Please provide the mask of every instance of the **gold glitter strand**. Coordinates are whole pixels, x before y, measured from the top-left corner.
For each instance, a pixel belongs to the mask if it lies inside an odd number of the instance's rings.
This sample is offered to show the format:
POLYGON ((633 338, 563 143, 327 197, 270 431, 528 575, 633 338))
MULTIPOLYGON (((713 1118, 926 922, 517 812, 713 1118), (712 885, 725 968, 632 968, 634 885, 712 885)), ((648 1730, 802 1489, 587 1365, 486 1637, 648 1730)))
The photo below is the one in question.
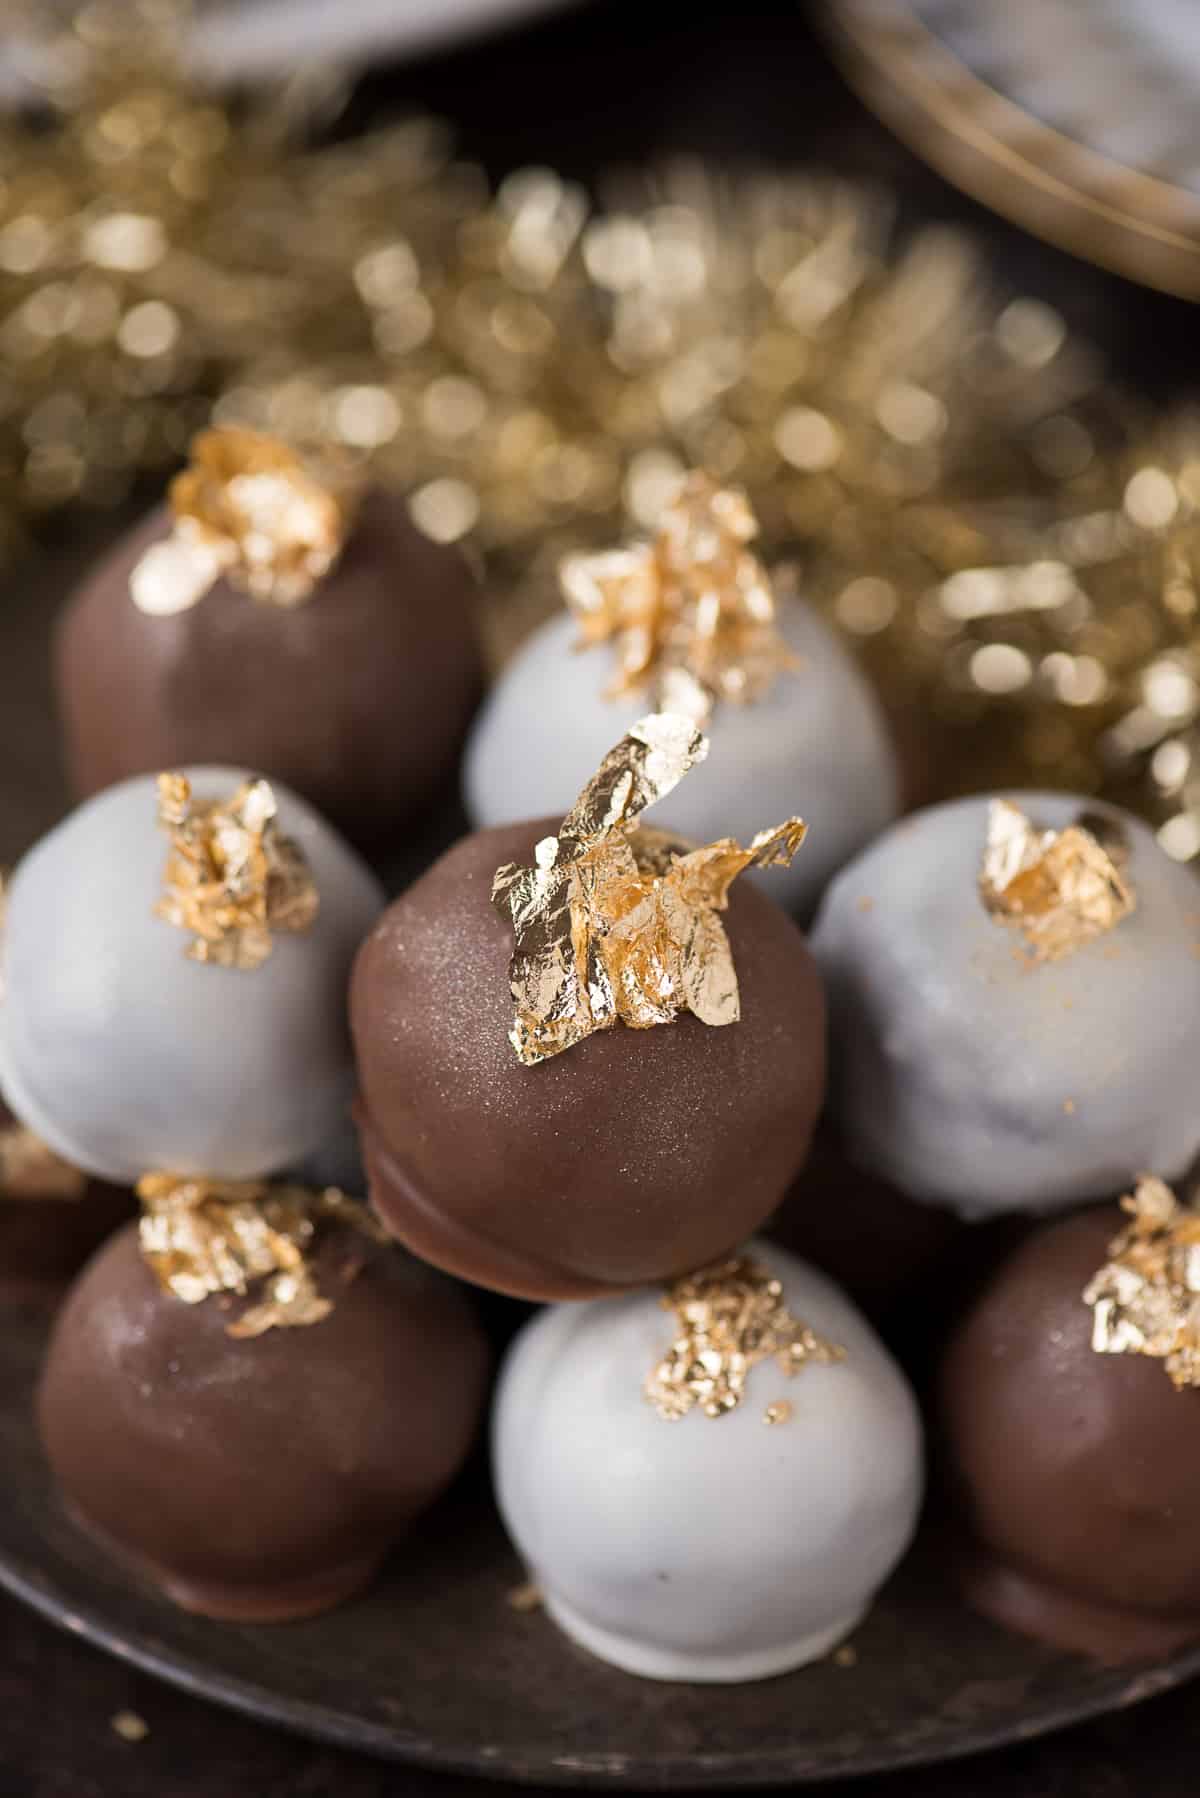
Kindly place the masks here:
POLYGON ((1085 1289, 1083 1300, 1093 1311, 1092 1347, 1097 1353, 1146 1355, 1160 1361, 1177 1390, 1200 1386, 1200 1211, 1180 1201, 1168 1186, 1155 1176, 1142 1175, 1133 1194, 1120 1200, 1131 1221, 1109 1245, 1109 1260, 1085 1289))
POLYGON ((662 679, 683 673, 713 700, 751 701, 763 696, 778 674, 798 664, 775 626, 775 601, 765 569, 747 546, 758 535, 758 525, 744 492, 721 487, 703 472, 693 471, 662 512, 653 540, 598 555, 574 555, 563 560, 559 579, 568 604, 582 626, 584 648, 611 641, 616 651, 617 671, 608 691, 614 697, 635 693, 658 681, 658 702, 663 705, 662 679))
POLYGON ((318 1289, 312 1256, 320 1226, 332 1222, 349 1225, 374 1242, 387 1240, 367 1209, 333 1188, 318 1193, 299 1187, 258 1182, 219 1182, 156 1172, 141 1177, 136 1190, 143 1207, 139 1226, 142 1255, 164 1289, 188 1305, 222 1294, 244 1297, 257 1286, 263 1295, 227 1328, 233 1338, 255 1337, 272 1328, 306 1327, 324 1320, 333 1305, 318 1289))
POLYGON ((1091 831, 1077 823, 1062 831, 1040 831, 1013 802, 992 799, 989 809, 988 832, 979 884, 981 901, 994 919, 1020 929, 1033 961, 1061 959, 1116 927, 1136 909, 1136 895, 1110 854, 1091 831))
POLYGON ((222 576, 261 602, 289 608, 307 601, 340 555, 355 503, 349 486, 319 479, 286 445, 265 435, 229 426, 200 433, 191 445, 191 463, 171 484, 169 500, 175 524, 171 538, 146 550, 130 576, 131 597, 141 611, 158 616, 184 611, 197 603, 222 576))
POLYGON ((670 792, 707 753, 709 744, 687 716, 659 713, 640 720, 607 757, 564 821, 558 834, 537 844, 533 868, 506 863, 495 875, 491 897, 501 916, 512 922, 516 940, 509 975, 517 1015, 509 1038, 523 1063, 534 1065, 617 1023, 640 1029, 669 1023, 685 1009, 710 1026, 732 1025, 740 1016, 738 984, 729 942, 718 913, 727 907, 729 886, 746 867, 787 865, 804 839, 805 827, 798 817, 757 835, 747 850, 731 839, 689 850, 662 832, 636 828, 640 813, 670 792))
POLYGON ((76 1201, 85 1197, 88 1183, 86 1176, 61 1158, 33 1132, 20 1125, 0 1126, 0 1199, 76 1201))
MULTIPOLYGON (((676 1334, 669 1351, 647 1377, 643 1394, 665 1421, 678 1421, 696 1407, 707 1417, 719 1418, 738 1406, 744 1397, 748 1375, 756 1365, 771 1359, 790 1378, 810 1363, 831 1364, 845 1359, 844 1350, 823 1340, 788 1312, 782 1284, 762 1262, 738 1255, 682 1278, 669 1285, 660 1303, 673 1315, 676 1334)), ((792 1413, 789 1401, 775 1404, 765 1422, 782 1423, 792 1413)))
POLYGON ((163 0, 83 7, 67 31, 27 7, 34 29, 57 34, 48 65, 70 76, 34 109, 0 119, 5 178, 0 190, 0 457, 9 473, 0 502, 0 553, 64 502, 110 505, 128 494, 139 471, 171 468, 211 416, 320 453, 331 445, 410 496, 414 520, 439 542, 461 541, 486 562, 489 638, 498 659, 556 607, 560 560, 619 541, 628 524, 650 533, 689 467, 752 496, 768 568, 795 561, 804 592, 847 637, 895 712, 919 717, 940 793, 1043 784, 1102 794, 1147 816, 1177 860, 1200 854, 1200 425, 1186 409, 1155 423, 1106 386, 1098 361, 1043 301, 997 294, 969 237, 940 226, 898 236, 886 194, 807 173, 726 175, 682 161, 609 187, 597 206, 552 170, 516 171, 492 195, 479 172, 454 161, 440 127, 422 119, 331 146, 305 140, 328 116, 329 90, 288 87, 229 102, 195 87, 175 59, 163 0))
POLYGON ((313 926, 319 910, 319 897, 301 848, 278 830, 276 800, 268 782, 261 780, 244 783, 228 802, 194 800, 189 780, 179 773, 166 773, 158 777, 160 825, 170 834, 171 848, 164 875, 165 894, 155 909, 158 918, 195 934, 187 952, 191 959, 227 968, 253 970, 271 956, 274 932, 305 932, 313 926))

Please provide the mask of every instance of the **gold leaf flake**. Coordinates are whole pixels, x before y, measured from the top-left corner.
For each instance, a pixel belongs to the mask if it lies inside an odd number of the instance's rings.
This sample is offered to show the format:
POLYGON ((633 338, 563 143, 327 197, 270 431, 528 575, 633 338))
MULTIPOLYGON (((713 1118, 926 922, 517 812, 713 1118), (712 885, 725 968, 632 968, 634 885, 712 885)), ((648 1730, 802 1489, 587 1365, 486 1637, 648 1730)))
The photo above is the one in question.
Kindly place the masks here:
POLYGON ((31 1131, 18 1124, 0 1127, 0 1199, 75 1201, 84 1197, 88 1184, 86 1176, 61 1158, 31 1131))
POLYGON ((312 927, 319 910, 319 896, 301 848, 278 830, 276 799, 268 781, 246 781, 228 802, 195 800, 185 775, 167 772, 158 777, 159 823, 170 833, 171 847, 164 875, 165 893, 155 910, 158 918, 194 934, 187 952, 191 960, 248 971, 260 966, 272 953, 274 932, 303 932, 312 927))
POLYGON ((747 850, 730 838, 689 851, 663 833, 635 826, 642 811, 666 795, 707 753, 707 742, 688 717, 662 713, 641 719, 607 757, 554 836, 537 844, 533 868, 507 864, 496 872, 491 895, 498 911, 512 922, 516 938, 509 977, 517 1015, 509 1038, 522 1062, 531 1066, 618 1022, 639 1029, 670 1022, 687 1009, 709 1025, 735 1023, 740 1015, 738 985, 730 945, 720 918, 732 881, 748 866, 785 865, 803 841, 806 828, 798 817, 757 835, 747 850))
POLYGON ((768 1404, 764 1410, 763 1421, 769 1426, 785 1423, 792 1417, 794 1408, 791 1401, 785 1399, 768 1404))
POLYGON ((156 617, 190 609, 223 577, 261 602, 287 608, 307 600, 341 553, 357 500, 347 483, 319 479, 296 453, 276 439, 237 427, 225 427, 202 432, 193 442, 191 465, 173 480, 169 497, 174 519, 173 536, 147 550, 131 574, 131 595, 139 609, 156 617))
MULTIPOLYGON (((687 676, 708 700, 752 701, 763 696, 779 673, 798 664, 775 625, 775 602, 767 572, 748 546, 759 530, 746 496, 740 490, 723 488, 703 472, 692 472, 663 512, 654 540, 611 552, 569 555, 560 566, 560 582, 569 607, 581 623, 583 648, 610 641, 616 649, 617 669, 609 695, 626 695, 658 682, 655 701, 663 708, 680 708, 679 676, 687 676)), ((683 708, 701 717, 694 704, 683 708)))
POLYGON ((319 1292, 311 1259, 320 1226, 332 1222, 346 1223, 378 1243, 387 1239, 367 1208, 333 1188, 318 1192, 291 1185, 273 1186, 263 1181, 221 1182, 152 1171, 138 1181, 137 1192, 143 1208, 139 1226, 141 1253, 165 1290, 189 1305, 221 1293, 243 1297, 262 1282, 262 1296, 227 1328, 234 1338, 255 1337, 274 1327, 304 1327, 321 1321, 332 1309, 331 1301, 319 1292))
POLYGON ((1101 1354, 1141 1354, 1161 1360, 1176 1389, 1200 1386, 1200 1211, 1180 1201, 1163 1180, 1144 1174, 1120 1204, 1132 1220, 1109 1244, 1109 1260, 1086 1287, 1083 1298, 1093 1311, 1092 1349, 1101 1354))
POLYGON ((979 885, 984 906, 997 920, 1020 929, 1035 962, 1062 958, 1115 927, 1136 909, 1136 895, 1111 852, 1081 823, 1060 831, 1039 831, 1017 806, 1005 800, 992 800, 989 809, 988 833, 979 885))
MULTIPOLYGON (((665 1421, 679 1420, 695 1407, 713 1419, 737 1407, 743 1398, 748 1374, 756 1364, 772 1359, 789 1378, 810 1362, 827 1365, 844 1359, 844 1350, 824 1341, 787 1311, 782 1283, 762 1263, 738 1255, 670 1283, 661 1302, 674 1315, 676 1335, 667 1354, 645 1380, 644 1394, 665 1421)), ((767 1422, 784 1421, 785 1402, 769 1407, 767 1422)))

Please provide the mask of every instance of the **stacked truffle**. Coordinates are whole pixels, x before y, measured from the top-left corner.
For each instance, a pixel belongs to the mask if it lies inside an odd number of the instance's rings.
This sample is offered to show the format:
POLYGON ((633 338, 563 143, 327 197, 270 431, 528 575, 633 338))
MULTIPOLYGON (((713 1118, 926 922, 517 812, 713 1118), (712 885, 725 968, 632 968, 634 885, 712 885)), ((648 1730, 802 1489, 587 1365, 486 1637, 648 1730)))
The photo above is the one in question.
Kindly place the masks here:
POLYGON ((897 766, 875 702, 834 641, 798 598, 772 592, 744 497, 693 475, 648 541, 565 568, 570 616, 549 623, 500 678, 466 749, 465 792, 477 825, 386 909, 374 876, 308 801, 381 856, 452 775, 479 682, 467 575, 455 556, 416 542, 396 502, 313 471, 265 439, 217 432, 153 518, 77 598, 59 636, 62 707, 79 785, 99 792, 24 861, 12 886, 0 1021, 0 1083, 48 1165, 138 1189, 144 1213, 89 1265, 62 1311, 41 1389, 41 1430, 65 1496, 83 1522, 194 1609, 259 1619, 319 1609, 356 1588, 464 1459, 482 1401, 487 1352, 455 1279, 544 1305, 508 1350, 494 1410, 493 1467, 501 1512, 555 1622, 591 1652, 649 1678, 730 1681, 764 1677, 824 1655, 855 1627, 912 1538, 922 1495, 921 1423, 909 1384, 847 1294, 792 1250, 839 1270, 874 1315, 930 1266, 956 1287, 983 1264, 990 1281, 956 1319, 936 1385, 958 1566, 972 1601, 1003 1621, 1099 1654, 1161 1652, 1200 1632, 1200 1561, 1184 1522, 1200 1495, 1200 1465, 1177 1439, 1200 1377, 1200 1215, 1172 1193, 1200 1152, 1200 910, 1193 881, 1134 819, 1060 794, 962 800, 896 824, 897 766), (294 1184, 297 1167, 343 1159, 351 1093, 371 1206, 294 1184), (961 1223, 1068 1212, 1012 1245, 961 1223), (794 921, 819 905, 812 952, 794 921))
POLYGON ((769 897, 735 877, 788 862, 806 835, 799 818, 758 833, 746 850, 729 838, 696 848, 640 820, 705 758, 708 743, 687 715, 656 712, 638 721, 607 756, 564 819, 482 831, 456 847, 385 913, 359 955, 352 990, 363 1134, 374 1204, 389 1227, 417 1252, 478 1283, 554 1303, 526 1326, 506 1359, 494 1416, 494 1464, 500 1509, 559 1626, 592 1652, 647 1677, 728 1681, 764 1677, 823 1655, 854 1627, 911 1538, 921 1491, 920 1423, 905 1381, 852 1303, 814 1270, 768 1245, 739 1246, 773 1211, 805 1158, 824 1088, 824 1000, 803 935, 769 897), (686 1499, 703 1488, 703 1516, 686 1499))
POLYGON ((333 1190, 317 1193, 271 1179, 334 1132, 353 1083, 344 994, 353 953, 384 899, 361 859, 299 797, 234 768, 198 768, 119 784, 83 805, 25 858, 12 881, 4 941, 0 1073, 11 1108, 70 1164, 108 1181, 138 1182, 142 1221, 117 1233, 81 1274, 56 1322, 38 1398, 42 1438, 65 1499, 82 1523, 187 1607, 216 1616, 267 1619, 321 1610, 363 1584, 415 1514, 445 1486, 466 1454, 482 1401, 487 1351, 462 1297, 384 1244, 366 1209, 333 1190))
POLYGON ((826 896, 813 941, 828 987, 833 1028, 831 1105, 844 1139, 867 1170, 917 1202, 952 1208, 973 1219, 1053 1212, 1074 1214, 1031 1232, 958 1321, 942 1366, 938 1410, 966 1593, 987 1614, 1059 1644, 1117 1660, 1161 1652, 1200 1633, 1200 1554, 1184 1521, 1200 1498, 1199 1463, 1189 1450, 1200 1377, 1200 1284, 1195 1261, 1200 1215, 1163 1183, 1190 1177, 1200 1148, 1200 911, 1194 874, 1171 861, 1141 822, 1070 796, 1034 793, 1012 799, 971 799, 931 809, 897 826, 844 871, 826 896), (1131 1225, 1110 1202, 1121 1192, 1131 1225))

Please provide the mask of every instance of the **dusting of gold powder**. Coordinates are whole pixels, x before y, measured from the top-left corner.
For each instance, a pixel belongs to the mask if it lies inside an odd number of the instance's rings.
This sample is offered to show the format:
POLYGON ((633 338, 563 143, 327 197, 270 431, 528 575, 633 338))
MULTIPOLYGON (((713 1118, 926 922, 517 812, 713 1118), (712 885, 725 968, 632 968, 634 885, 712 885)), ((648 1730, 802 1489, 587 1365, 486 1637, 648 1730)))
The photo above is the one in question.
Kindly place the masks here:
POLYGON ((1136 895, 1109 847, 1104 846, 1092 831, 1077 823, 1061 831, 1041 830, 1012 802, 992 799, 989 809, 988 832, 979 885, 982 902, 994 918, 1021 931, 1033 961, 1062 959, 1119 924, 1136 909, 1136 895))
POLYGON ((738 984, 730 944, 719 916, 734 878, 749 866, 786 865, 806 835, 798 817, 758 834, 747 850, 729 838, 688 851, 664 833, 635 826, 642 811, 666 795, 707 753, 707 742, 689 717, 661 712, 640 720, 605 759, 554 837, 538 842, 532 869, 509 863, 496 871, 492 900, 516 933, 509 977, 517 1015, 509 1038, 522 1062, 532 1066, 619 1022, 638 1029, 669 1023, 685 1009, 713 1027, 735 1023, 740 1015, 738 984))
POLYGON ((254 970, 270 956, 275 932, 305 932, 315 923, 320 899, 301 848, 278 829, 276 799, 270 784, 263 780, 245 781, 229 801, 194 800, 189 780, 177 772, 158 776, 159 822, 170 835, 171 845, 164 876, 165 893, 155 910, 164 921, 194 934, 187 953, 194 960, 233 969, 254 970))
POLYGON ((771 1426, 788 1422, 792 1417, 794 1408, 791 1401, 785 1399, 770 1404, 764 1409, 763 1420, 766 1425, 771 1426))
POLYGON ((18 1124, 0 1127, 0 1199, 74 1201, 83 1198, 88 1184, 86 1176, 61 1158, 33 1132, 18 1124))
POLYGON ((139 610, 161 617, 189 609, 222 577, 263 603, 289 609, 309 599, 340 553, 351 523, 357 496, 347 484, 320 479, 294 451, 275 439, 236 426, 208 430, 193 440, 191 464, 172 482, 169 496, 174 525, 171 538, 148 548, 131 574, 131 595, 139 610))
MULTIPOLYGON (((844 1359, 844 1350, 826 1342, 788 1312, 782 1284, 765 1265, 749 1257, 736 1256, 670 1283, 661 1302, 673 1315, 677 1332, 668 1352, 646 1379, 643 1393, 664 1420, 676 1422, 696 1407, 712 1419, 726 1414, 742 1401, 749 1372, 758 1364, 771 1359, 790 1378, 810 1363, 828 1364, 844 1359)), ((783 1422, 792 1409, 785 1400, 766 1421, 783 1422)))
POLYGON ((139 1226, 141 1253, 164 1289, 189 1305, 220 1294, 244 1297, 261 1282, 261 1297, 227 1328, 231 1337, 255 1337, 273 1328, 310 1326, 327 1317, 333 1305, 318 1289, 311 1258, 321 1224, 336 1222, 350 1225, 375 1242, 387 1240, 367 1208, 333 1188, 318 1191, 257 1181, 223 1182, 152 1171, 141 1178, 136 1189, 143 1208, 139 1226))
POLYGON ((698 470, 686 476, 676 498, 664 508, 654 540, 603 553, 570 555, 561 563, 560 580, 567 603, 582 625, 582 647, 612 642, 618 667, 610 688, 610 697, 631 694, 658 682, 657 704, 679 710, 678 676, 691 677, 694 702, 702 696, 705 713, 715 699, 751 701, 762 696, 780 672, 798 665, 775 625, 775 602, 767 572, 748 546, 758 534, 757 522, 744 492, 721 486, 698 470))
POLYGON ((1131 1220, 1109 1245, 1109 1260, 1085 1289, 1083 1298, 1093 1311, 1092 1349, 1103 1354, 1138 1354, 1160 1359, 1175 1388, 1200 1387, 1200 1210, 1181 1202, 1162 1180, 1146 1174, 1139 1179, 1133 1193, 1120 1201, 1131 1220))

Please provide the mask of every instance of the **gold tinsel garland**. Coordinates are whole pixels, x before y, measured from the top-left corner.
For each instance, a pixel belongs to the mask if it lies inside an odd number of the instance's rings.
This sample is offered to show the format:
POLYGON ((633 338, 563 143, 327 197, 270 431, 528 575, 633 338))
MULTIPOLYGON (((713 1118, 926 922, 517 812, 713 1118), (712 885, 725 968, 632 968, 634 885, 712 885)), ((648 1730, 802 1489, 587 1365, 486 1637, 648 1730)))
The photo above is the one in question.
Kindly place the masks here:
POLYGON ((833 179, 800 174, 721 177, 695 162, 631 180, 597 206, 546 169, 514 173, 492 196, 479 172, 454 162, 438 126, 419 120, 332 146, 311 147, 312 89, 230 102, 189 86, 172 52, 179 0, 124 0, 79 11, 55 63, 71 80, 0 127, 0 535, 16 539, 30 518, 68 501, 115 502, 141 471, 170 467, 208 416, 266 429, 303 447, 333 441, 411 492, 415 519, 434 538, 468 544, 487 562, 497 655, 558 601, 552 572, 564 550, 612 543, 653 519, 681 470, 697 464, 751 492, 767 546, 857 645, 890 702, 937 751, 936 791, 1033 781, 1106 792, 1145 811, 1181 860, 1200 849, 1200 665, 1194 582, 1200 539, 1200 429, 1183 416, 1151 429, 1105 386, 1093 357, 1040 301, 997 298, 970 241, 941 227, 898 238, 886 199, 833 179))

